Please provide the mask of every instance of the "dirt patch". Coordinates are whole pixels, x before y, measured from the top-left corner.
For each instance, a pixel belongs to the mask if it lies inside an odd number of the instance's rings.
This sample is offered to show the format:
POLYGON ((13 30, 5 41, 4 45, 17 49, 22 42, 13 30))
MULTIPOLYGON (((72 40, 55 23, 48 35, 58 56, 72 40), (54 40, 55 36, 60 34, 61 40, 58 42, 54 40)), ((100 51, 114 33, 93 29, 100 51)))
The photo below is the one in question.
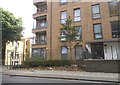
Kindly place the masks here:
POLYGON ((32 70, 30 71, 35 70, 49 70, 62 71, 83 71, 83 70, 75 66, 68 67, 70 66, 66 67, 44 67, 38 66, 40 67, 27 68, 16 68, 19 70, 32 70))

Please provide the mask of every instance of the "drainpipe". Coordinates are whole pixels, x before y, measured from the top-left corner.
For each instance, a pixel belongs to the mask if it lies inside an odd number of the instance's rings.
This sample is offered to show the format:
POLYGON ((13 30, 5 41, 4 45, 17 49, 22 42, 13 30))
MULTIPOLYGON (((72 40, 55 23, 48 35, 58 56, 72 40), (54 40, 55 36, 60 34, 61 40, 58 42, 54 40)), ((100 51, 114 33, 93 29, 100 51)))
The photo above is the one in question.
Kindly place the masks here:
POLYGON ((51 16, 50 21, 50 60, 52 60, 52 0, 51 1, 51 12, 50 16, 51 14, 50 18, 51 16))

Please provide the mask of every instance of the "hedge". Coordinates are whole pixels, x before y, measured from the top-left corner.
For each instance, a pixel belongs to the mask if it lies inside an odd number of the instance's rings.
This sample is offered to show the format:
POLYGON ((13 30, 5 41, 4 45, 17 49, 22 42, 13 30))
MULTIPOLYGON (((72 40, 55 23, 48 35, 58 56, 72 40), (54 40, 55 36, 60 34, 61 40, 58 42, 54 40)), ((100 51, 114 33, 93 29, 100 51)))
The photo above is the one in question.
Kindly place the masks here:
POLYGON ((47 67, 58 66, 56 67, 63 66, 70 66, 71 63, 70 60, 46 60, 48 61, 44 60, 39 60, 35 59, 37 60, 27 60, 23 62, 22 66, 27 67, 36 67, 40 66, 47 67))

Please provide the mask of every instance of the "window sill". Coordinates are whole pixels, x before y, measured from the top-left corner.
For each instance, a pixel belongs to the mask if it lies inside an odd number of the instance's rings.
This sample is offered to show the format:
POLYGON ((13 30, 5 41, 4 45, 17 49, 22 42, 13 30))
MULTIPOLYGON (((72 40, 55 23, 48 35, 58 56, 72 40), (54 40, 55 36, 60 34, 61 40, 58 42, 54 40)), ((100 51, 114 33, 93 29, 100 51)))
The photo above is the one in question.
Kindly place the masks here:
POLYGON ((99 40, 104 38, 94 38, 94 40, 99 40))
POLYGON ((60 1, 60 5, 66 5, 67 3, 68 2, 61 3, 60 1))
POLYGON ((118 14, 116 15, 110 15, 110 17, 114 17, 119 16, 118 14))
POLYGON ((101 19, 101 17, 99 18, 91 18, 94 20, 101 19))
POLYGON ((60 23, 61 25, 65 25, 67 23, 60 23))
POLYGON ((120 38, 120 36, 118 37, 113 37, 112 35, 112 38, 120 38))
POLYGON ((79 21, 74 21, 74 23, 81 22, 81 20, 79 21))

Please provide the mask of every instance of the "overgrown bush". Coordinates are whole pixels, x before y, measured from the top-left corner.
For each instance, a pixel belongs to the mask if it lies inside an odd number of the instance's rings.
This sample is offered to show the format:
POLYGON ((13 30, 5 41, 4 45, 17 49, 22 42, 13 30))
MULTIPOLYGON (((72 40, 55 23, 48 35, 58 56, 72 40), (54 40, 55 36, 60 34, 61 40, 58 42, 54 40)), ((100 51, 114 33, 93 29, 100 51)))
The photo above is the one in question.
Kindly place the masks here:
POLYGON ((23 62, 22 67, 36 67, 40 66, 47 67, 58 66, 56 67, 63 66, 70 66, 71 62, 70 64, 70 60, 48 60, 34 59, 33 60, 31 59, 29 60, 27 60, 23 62))

